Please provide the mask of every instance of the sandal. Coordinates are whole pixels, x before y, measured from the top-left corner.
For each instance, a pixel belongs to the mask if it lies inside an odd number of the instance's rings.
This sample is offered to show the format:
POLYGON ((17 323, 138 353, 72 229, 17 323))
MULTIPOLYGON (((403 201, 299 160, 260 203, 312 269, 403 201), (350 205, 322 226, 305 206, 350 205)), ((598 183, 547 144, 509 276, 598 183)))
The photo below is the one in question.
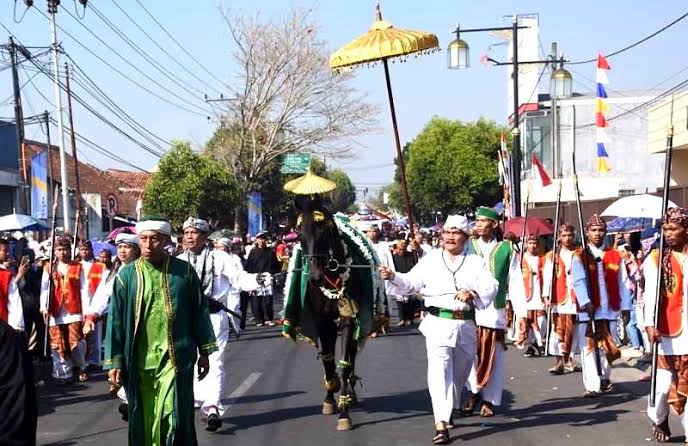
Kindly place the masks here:
POLYGON ((592 391, 586 391, 583 395, 584 398, 595 398, 599 396, 598 392, 592 391))
POLYGON ((81 372, 78 376, 78 381, 81 382, 85 382, 89 380, 89 377, 87 373, 85 372, 81 372))
POLYGON ((437 445, 441 445, 448 444, 449 442, 449 433, 447 429, 443 429, 441 430, 436 430, 435 436, 432 439, 433 444, 437 445))
POLYGON ((559 364, 561 365, 556 365, 548 370, 548 373, 555 375, 561 375, 565 373, 565 368, 563 364, 559 364))
POLYGON ((668 423, 668 418, 660 424, 653 425, 652 430, 652 436, 657 442, 661 443, 665 443, 669 441, 671 437, 671 434, 668 423))
POLYGON ((468 396, 466 401, 462 409, 463 416, 467 417, 472 415, 479 398, 479 394, 473 394, 472 392, 468 392, 468 396))
POLYGON ((488 402, 483 402, 481 406, 480 412, 480 416, 483 417, 490 417, 494 416, 494 409, 492 404, 488 402))

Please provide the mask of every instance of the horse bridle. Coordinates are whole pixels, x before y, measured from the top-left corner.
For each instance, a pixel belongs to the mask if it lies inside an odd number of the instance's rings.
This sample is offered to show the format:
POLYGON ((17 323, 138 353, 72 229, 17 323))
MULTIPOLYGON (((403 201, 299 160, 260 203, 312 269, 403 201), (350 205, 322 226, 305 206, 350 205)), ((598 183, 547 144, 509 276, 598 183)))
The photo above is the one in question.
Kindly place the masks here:
POLYGON ((329 248, 328 254, 302 254, 303 259, 307 260, 314 259, 321 259, 319 258, 327 259, 327 262, 325 268, 331 272, 335 272, 339 270, 340 264, 333 254, 333 250, 329 248))

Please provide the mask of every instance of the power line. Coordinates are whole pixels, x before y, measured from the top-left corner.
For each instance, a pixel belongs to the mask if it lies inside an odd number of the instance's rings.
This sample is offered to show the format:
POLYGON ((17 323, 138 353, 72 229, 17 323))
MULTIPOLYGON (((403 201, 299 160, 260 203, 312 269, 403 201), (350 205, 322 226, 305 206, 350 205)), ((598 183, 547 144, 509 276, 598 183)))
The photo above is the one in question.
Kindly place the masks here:
POLYGON ((148 9, 144 6, 140 0, 135 0, 138 4, 146 13, 162 30, 182 51, 202 69, 208 74, 215 80, 227 88, 231 88, 211 72, 183 46, 179 43, 171 33, 158 21, 154 15, 150 13, 148 9))
MULTIPOLYGON (((58 25, 56 25, 60 30, 85 50, 106 66, 117 73, 124 78, 144 91, 153 96, 170 105, 186 112, 200 116, 207 117, 207 114, 198 112, 176 103, 156 93, 143 85, 112 65, 105 59, 92 50, 68 32, 58 25)), ((0 24, 8 33, 12 34, 10 30, 0 21, 0 24)), ((37 11, 50 21, 50 18, 40 10, 37 11)))
MULTIPOLYGON (((120 59, 133 69, 157 86, 180 101, 185 102, 186 100, 173 91, 169 89, 150 76, 122 55, 100 37, 86 25, 72 14, 66 8, 62 7, 62 8, 72 19, 78 23, 91 35, 112 52, 120 59)), ((210 111, 194 104, 188 104, 205 113, 210 113, 210 111)), ((65 31, 58 26, 63 32, 65 31)))
POLYGON ((149 54, 129 38, 126 34, 121 31, 103 14, 92 4, 90 4, 91 8, 96 16, 102 21, 126 43, 131 48, 135 51, 147 62, 163 75, 180 88, 196 99, 203 100, 202 96, 204 92, 200 90, 177 76, 171 71, 164 68, 149 54), (198 92, 201 96, 197 96, 198 92), (196 93, 192 91, 194 89, 196 93))
POLYGON ((210 84, 195 74, 191 71, 173 55, 169 52, 152 37, 146 32, 144 28, 137 23, 117 2, 117 0, 112 0, 117 9, 119 9, 126 18, 142 33, 159 49, 173 61, 183 70, 196 80, 217 93, 220 93, 220 90, 210 84))
MULTIPOLYGON (((688 11, 673 21, 651 34, 625 47, 604 56, 607 58, 609 58, 624 52, 637 46, 649 40, 659 34, 668 29, 677 23, 688 17, 688 11)), ((597 61, 597 57, 592 59, 574 62, 569 62, 569 65, 584 64, 591 63, 597 61)))
MULTIPOLYGON (((120 116, 117 116, 124 121, 134 125, 166 145, 171 145, 171 142, 161 137, 147 129, 147 128, 139 123, 102 90, 85 72, 74 60, 69 54, 65 53, 66 57, 70 60, 75 69, 74 72, 79 74, 80 78, 82 75, 88 83, 97 91, 102 98, 110 104, 123 115, 127 118, 125 119, 120 116)), ((86 91, 102 103, 91 90, 88 89, 85 85, 75 78, 75 81, 81 85, 86 91)), ((113 110, 108 107, 111 111, 113 110)), ((113 111, 116 115, 118 114, 113 111)))

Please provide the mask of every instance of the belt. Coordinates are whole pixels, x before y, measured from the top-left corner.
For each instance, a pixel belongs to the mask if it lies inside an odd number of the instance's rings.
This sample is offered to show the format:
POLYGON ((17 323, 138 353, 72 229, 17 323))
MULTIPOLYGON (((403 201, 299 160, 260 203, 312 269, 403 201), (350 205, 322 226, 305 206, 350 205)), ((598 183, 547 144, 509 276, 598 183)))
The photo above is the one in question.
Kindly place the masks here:
POLYGON ((432 307, 427 307, 427 311, 432 315, 437 317, 456 320, 475 320, 475 313, 473 309, 469 310, 459 310, 455 311, 431 306, 432 307))

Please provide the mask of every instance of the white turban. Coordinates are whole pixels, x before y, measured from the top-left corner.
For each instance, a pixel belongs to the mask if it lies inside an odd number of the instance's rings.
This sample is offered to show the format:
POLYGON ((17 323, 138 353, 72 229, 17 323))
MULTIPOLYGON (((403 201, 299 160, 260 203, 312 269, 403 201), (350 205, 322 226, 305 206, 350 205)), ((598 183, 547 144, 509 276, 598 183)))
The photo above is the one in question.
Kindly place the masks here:
POLYGON ((232 242, 229 238, 225 237, 224 237, 217 239, 217 243, 227 248, 231 248, 232 246, 232 242))
POLYGON ((145 231, 154 231, 165 235, 170 236, 172 232, 171 226, 168 222, 164 221, 156 220, 146 220, 137 222, 135 226, 137 234, 140 234, 145 231))
POLYGON ((183 230, 186 230, 188 228, 193 228, 201 232, 206 233, 209 231, 209 226, 208 222, 202 219, 190 217, 183 223, 183 230))
POLYGON ((132 245, 137 245, 138 247, 139 243, 138 236, 135 235, 135 234, 121 233, 116 236, 115 242, 117 245, 121 243, 124 243, 132 245))
POLYGON ((444 223, 443 228, 445 230, 454 228, 459 230, 467 234, 470 232, 470 224, 468 220, 465 216, 461 215, 449 215, 444 223))

